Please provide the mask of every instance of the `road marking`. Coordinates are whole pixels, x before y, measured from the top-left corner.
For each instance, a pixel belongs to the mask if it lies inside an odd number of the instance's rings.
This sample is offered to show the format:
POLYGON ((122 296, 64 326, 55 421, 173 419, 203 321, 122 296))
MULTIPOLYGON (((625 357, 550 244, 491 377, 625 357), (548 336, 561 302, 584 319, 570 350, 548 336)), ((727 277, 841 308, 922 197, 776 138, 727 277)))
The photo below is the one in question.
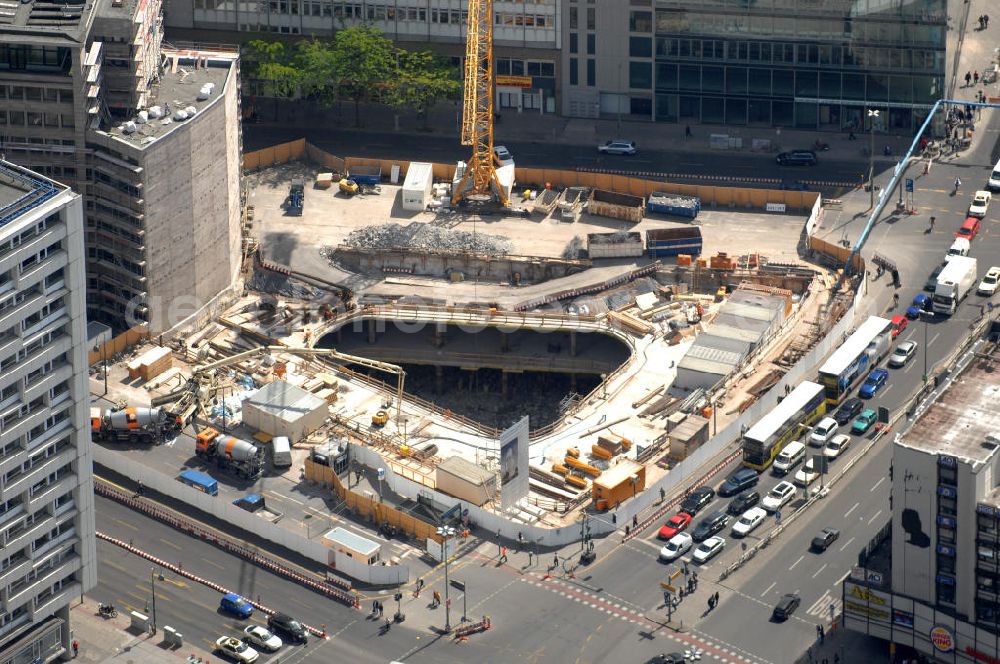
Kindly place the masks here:
POLYGON ((652 548, 659 553, 663 545, 654 540, 655 541, 648 540, 644 538, 637 538, 631 541, 636 542, 640 542, 652 548))
POLYGON ((927 345, 928 347, 934 344, 935 341, 939 338, 940 334, 940 332, 936 332, 931 338, 928 342, 927 345))
POLYGON ((776 580, 766 589, 761 593, 761 597, 763 597, 773 589, 776 584, 776 580))
POLYGON ((281 500, 287 500, 295 503, 301 505, 306 504, 289 496, 282 494, 267 492, 274 497, 281 500))
POLYGON ((829 564, 825 563, 811 576, 815 579, 819 574, 823 572, 828 565, 829 564))
POLYGON ((842 552, 855 540, 855 537, 853 537, 845 543, 840 549, 841 553, 842 552))
POLYGON ((844 516, 845 518, 849 516, 851 512, 852 512, 861 504, 857 501, 845 514, 844 516))
POLYGON ((880 508, 868 521, 869 526, 870 525, 881 515, 882 511, 880 508))
POLYGON ((170 541, 163 538, 158 538, 160 542, 178 550, 183 550, 183 547, 175 543, 170 541))
POLYGON ((870 490, 870 492, 874 492, 881 484, 885 479, 884 475, 882 478, 880 478, 870 490))
POLYGON ((892 389, 893 385, 891 384, 887 385, 881 393, 881 397, 884 398, 887 393, 892 389))
POLYGON ((211 560, 206 558, 202 558, 201 560, 206 563, 219 569, 225 570, 226 568, 222 565, 211 560))
POLYGON ((801 555, 795 562, 789 567, 789 571, 793 569, 804 559, 804 555, 801 555))
POLYGON ((135 531, 140 530, 136 526, 118 519, 114 517, 113 521, 120 525, 135 531))

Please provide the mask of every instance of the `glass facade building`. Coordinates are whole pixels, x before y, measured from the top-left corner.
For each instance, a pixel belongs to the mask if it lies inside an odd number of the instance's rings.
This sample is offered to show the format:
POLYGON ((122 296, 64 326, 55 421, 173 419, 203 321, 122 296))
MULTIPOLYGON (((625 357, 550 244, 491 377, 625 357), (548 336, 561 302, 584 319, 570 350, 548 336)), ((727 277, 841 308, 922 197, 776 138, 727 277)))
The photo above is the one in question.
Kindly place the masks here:
POLYGON ((880 109, 876 130, 903 131, 919 127, 933 103, 945 95, 944 80, 947 25, 947 0, 703 0, 695 4, 685 0, 654 0, 654 34, 653 81, 656 121, 863 131, 869 128, 866 109, 880 109))

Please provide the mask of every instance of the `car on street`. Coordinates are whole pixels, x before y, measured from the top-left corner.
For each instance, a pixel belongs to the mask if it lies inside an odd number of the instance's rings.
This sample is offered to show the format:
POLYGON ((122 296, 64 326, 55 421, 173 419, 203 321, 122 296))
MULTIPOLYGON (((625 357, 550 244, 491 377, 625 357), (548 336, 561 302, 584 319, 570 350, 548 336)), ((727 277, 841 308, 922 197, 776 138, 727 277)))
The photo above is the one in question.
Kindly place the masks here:
POLYGON ((845 426, 863 409, 864 403, 860 398, 852 397, 843 402, 838 411, 835 413, 834 418, 840 426, 845 426))
POLYGON ((735 537, 745 537, 762 523, 767 516, 767 512, 763 509, 759 507, 752 507, 743 514, 740 517, 732 527, 732 535, 735 537))
POLYGON ((693 561, 702 564, 706 562, 721 552, 724 548, 726 542, 724 538, 717 536, 713 536, 701 543, 694 551, 692 555, 693 561))
POLYGON ((682 531, 690 524, 692 517, 689 513, 681 512, 672 516, 659 530, 658 537, 662 539, 669 540, 682 531))
POLYGON ((831 460, 838 458, 848 447, 851 441, 851 437, 846 434, 839 434, 828 442, 823 451, 824 456, 831 460))
POLYGON ((812 539, 811 544, 812 549, 823 553, 831 544, 839 538, 840 532, 836 529, 827 527, 821 530, 819 534, 812 539))
POLYGON ((888 359, 888 366, 895 368, 901 368, 915 355, 918 345, 916 341, 904 341, 898 345, 888 359))
POLYGON ((784 594, 774 608, 772 614, 773 621, 785 621, 791 616, 801 603, 800 597, 796 594, 784 594))
POLYGON ((911 320, 914 320, 920 317, 921 312, 928 312, 932 310, 932 297, 924 293, 919 293, 914 298, 911 304, 906 311, 906 317, 911 320))
POLYGON ((989 268, 979 285, 977 289, 977 294, 982 295, 990 296, 994 295, 1000 282, 1000 267, 993 266, 989 268))
POLYGON ((734 473, 721 484, 718 491, 718 495, 722 497, 727 497, 736 495, 756 485, 759 479, 759 473, 755 470, 751 468, 742 468, 734 473))
POLYGON ((305 643, 307 640, 307 632, 304 626, 290 615, 278 612, 268 617, 267 624, 268 629, 282 637, 284 642, 305 643))
POLYGON ((672 538, 660 549, 659 556, 660 559, 668 562, 676 559, 691 549, 693 545, 693 538, 688 533, 678 533, 672 538))
POLYGON ((680 506, 680 510, 693 516, 696 514, 713 500, 715 496, 715 492, 711 487, 701 486, 696 489, 685 497, 680 506))
POLYGON ((776 511, 793 499, 796 493, 796 488, 791 482, 784 480, 775 485, 762 500, 762 505, 767 511, 772 512, 776 511))
POLYGON ((514 158, 506 147, 501 145, 498 145, 493 148, 495 157, 501 167, 514 164, 514 158))
POLYGON ((820 473, 814 457, 810 457, 795 474, 793 479, 794 483, 802 486, 807 487, 819 477, 820 473))
POLYGON ((276 651, 282 647, 282 640, 264 627, 259 625, 252 625, 244 628, 244 641, 255 648, 261 650, 272 652, 276 651))
POLYGON ((681 653, 676 652, 672 653, 663 653, 656 655, 648 660, 647 660, 646 664, 686 664, 687 660, 686 656, 681 653))
POLYGON ((221 655, 240 664, 251 664, 259 659, 259 653, 254 649, 246 644, 238 638, 229 636, 224 636, 217 639, 215 643, 215 650, 221 655))
POLYGON ((818 161, 815 152, 808 150, 795 150, 781 153, 776 156, 776 162, 780 165, 809 166, 817 165, 818 161))
POLYGON ((598 147, 598 151, 605 154, 624 155, 634 155, 638 152, 636 142, 623 139, 614 139, 606 142, 598 147))
POLYGON ((866 409, 853 421, 851 429, 853 434, 858 435, 862 435, 866 433, 875 422, 877 418, 877 412, 872 409, 866 409))
POLYGON ((756 491, 748 491, 736 496, 730 503, 727 510, 732 516, 740 515, 748 509, 759 504, 761 497, 760 493, 756 491))
POLYGON ((880 367, 873 370, 866 379, 859 390, 859 397, 866 399, 873 398, 879 390, 883 388, 888 380, 889 374, 886 369, 880 367))
POLYGON ((923 291, 933 292, 936 288, 938 277, 946 265, 946 261, 936 267, 929 276, 923 287, 923 291))
POLYGON ((814 427, 808 439, 809 445, 816 447, 821 447, 835 434, 839 427, 838 421, 831 417, 824 417, 814 427))
POLYGON ((891 320, 890 327, 892 339, 894 339, 902 333, 906 328, 909 322, 905 315, 894 315, 891 320))
POLYGON ((235 593, 227 593, 220 599, 220 610, 241 619, 247 619, 253 614, 253 606, 247 600, 235 593))
POLYGON ((721 531, 730 522, 730 516, 723 511, 719 510, 712 513, 707 516, 700 521, 693 532, 693 540, 700 542, 721 531))
POLYGON ((991 195, 990 191, 980 190, 975 192, 972 202, 969 207, 968 212, 969 216, 981 219, 985 217, 991 200, 991 195))

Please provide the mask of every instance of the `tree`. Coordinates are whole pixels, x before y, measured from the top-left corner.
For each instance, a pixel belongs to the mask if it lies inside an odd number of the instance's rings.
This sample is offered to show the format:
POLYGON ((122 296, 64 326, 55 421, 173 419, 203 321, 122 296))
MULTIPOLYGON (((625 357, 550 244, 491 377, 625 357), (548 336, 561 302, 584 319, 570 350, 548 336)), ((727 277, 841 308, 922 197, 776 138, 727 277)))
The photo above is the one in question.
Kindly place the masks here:
POLYGON ((360 25, 347 28, 336 33, 333 46, 330 52, 331 62, 336 88, 338 95, 354 101, 356 126, 360 127, 360 104, 378 97, 391 86, 396 70, 395 50, 391 42, 378 30, 369 26, 360 25))
POLYGON ((293 61, 292 56, 281 42, 268 42, 261 40, 253 40, 246 45, 242 56, 250 79, 255 79, 264 83, 264 92, 274 98, 274 116, 276 121, 278 114, 278 99, 290 97, 297 92, 302 80, 302 72, 293 61))
POLYGON ((416 110, 422 119, 423 128, 427 129, 427 111, 436 101, 455 98, 461 91, 457 70, 440 57, 426 51, 414 52, 399 50, 397 54, 398 73, 388 93, 387 99, 393 107, 416 110))
POLYGON ((324 106, 330 106, 336 97, 338 92, 336 83, 337 69, 331 43, 313 39, 299 43, 296 58, 297 67, 303 72, 302 83, 302 92, 304 96, 314 99, 324 106))

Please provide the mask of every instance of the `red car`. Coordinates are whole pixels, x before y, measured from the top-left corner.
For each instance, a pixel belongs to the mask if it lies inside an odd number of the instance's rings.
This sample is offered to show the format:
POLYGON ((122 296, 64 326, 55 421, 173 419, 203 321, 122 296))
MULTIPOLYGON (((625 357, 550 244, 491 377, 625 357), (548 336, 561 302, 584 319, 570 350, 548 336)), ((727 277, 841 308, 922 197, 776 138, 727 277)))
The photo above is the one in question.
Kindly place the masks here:
POLYGON ((684 512, 680 512, 669 519, 665 525, 661 527, 658 534, 659 538, 668 540, 678 533, 684 530, 690 523, 693 517, 689 514, 684 512))
POLYGON ((891 326, 890 324, 892 338, 894 339, 906 329, 908 322, 907 318, 902 315, 895 315, 891 320, 891 326))

